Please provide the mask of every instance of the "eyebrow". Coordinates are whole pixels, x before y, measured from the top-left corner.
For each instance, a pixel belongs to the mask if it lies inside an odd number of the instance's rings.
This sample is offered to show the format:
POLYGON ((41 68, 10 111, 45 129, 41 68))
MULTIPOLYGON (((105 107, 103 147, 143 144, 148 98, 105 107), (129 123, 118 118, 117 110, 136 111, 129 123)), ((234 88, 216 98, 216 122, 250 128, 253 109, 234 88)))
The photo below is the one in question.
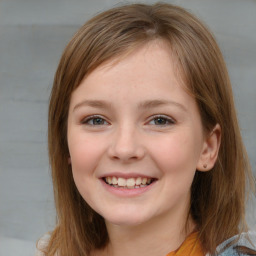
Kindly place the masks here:
POLYGON ((73 111, 74 111, 78 108, 83 106, 87 106, 97 108, 111 108, 111 105, 113 105, 109 102, 101 100, 85 100, 81 102, 74 106, 73 111))
MULTIPOLYGON (((141 109, 147 109, 154 108, 166 105, 173 105, 183 110, 183 111, 187 111, 187 108, 183 105, 177 102, 173 101, 156 99, 154 100, 147 100, 143 102, 139 103, 138 108, 141 109)), ((83 106, 87 106, 97 108, 101 108, 103 109, 108 108, 112 108, 112 106, 111 102, 106 101, 102 100, 85 100, 74 106, 73 111, 74 111, 78 108, 83 106)))
POLYGON ((169 100, 161 100, 155 99, 157 100, 148 100, 139 104, 139 108, 147 109, 148 108, 153 108, 162 106, 167 105, 173 105, 183 110, 183 111, 187 111, 187 108, 183 105, 177 102, 169 100))

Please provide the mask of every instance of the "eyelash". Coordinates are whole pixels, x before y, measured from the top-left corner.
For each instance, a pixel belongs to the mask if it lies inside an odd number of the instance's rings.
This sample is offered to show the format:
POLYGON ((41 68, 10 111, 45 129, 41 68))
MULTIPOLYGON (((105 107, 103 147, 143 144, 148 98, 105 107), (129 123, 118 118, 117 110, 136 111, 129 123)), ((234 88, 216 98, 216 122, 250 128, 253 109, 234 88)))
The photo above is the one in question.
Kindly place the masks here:
MULTIPOLYGON (((147 124, 152 125, 161 126, 165 126, 172 125, 176 123, 175 120, 167 116, 163 115, 154 115, 156 116, 152 116, 148 122, 147 123, 147 124), (165 122, 162 124, 156 124, 156 122, 157 118, 159 122, 160 119, 165 122), (154 122, 154 124, 150 124, 153 120, 154 122)), ((81 123, 82 124, 93 126, 98 126, 109 125, 109 121, 108 123, 102 116, 96 115, 92 115, 94 116, 90 116, 82 120, 81 123), (98 119, 98 121, 102 121, 104 123, 94 123, 94 121, 94 120, 98 119), (89 123, 92 122, 93 122, 93 123, 89 123)))
POLYGON ((81 123, 82 124, 93 126, 100 126, 107 125, 105 124, 101 124, 89 123, 91 120, 93 123, 93 120, 99 119, 103 121, 104 123, 106 122, 108 126, 109 123, 101 116, 97 115, 92 115, 94 116, 90 116, 82 120, 81 123))
POLYGON ((172 125, 176 123, 175 120, 167 116, 163 115, 156 115, 152 117, 151 117, 149 122, 147 123, 149 123, 158 119, 161 119, 165 121, 167 123, 157 125, 157 124, 154 123, 153 125, 160 126, 165 126, 172 125))

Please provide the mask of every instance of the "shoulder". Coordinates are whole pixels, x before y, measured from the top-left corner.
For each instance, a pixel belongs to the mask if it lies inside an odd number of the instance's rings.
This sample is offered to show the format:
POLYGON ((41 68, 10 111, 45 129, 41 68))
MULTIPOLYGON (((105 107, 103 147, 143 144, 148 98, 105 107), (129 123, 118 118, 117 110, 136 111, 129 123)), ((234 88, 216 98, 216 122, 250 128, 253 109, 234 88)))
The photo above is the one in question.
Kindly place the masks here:
POLYGON ((50 238, 50 234, 48 233, 46 234, 41 238, 40 239, 37 243, 36 247, 36 251, 35 256, 45 256, 45 253, 43 252, 47 246, 49 242, 50 238))
POLYGON ((237 235, 225 241, 217 247, 217 255, 220 256, 236 256, 241 255, 239 256, 253 255, 243 251, 243 248, 254 250, 256 251, 256 232, 252 231, 251 231, 247 233, 243 233, 239 236, 240 235, 237 235), (240 249, 240 253, 236 251, 239 247, 240 249))

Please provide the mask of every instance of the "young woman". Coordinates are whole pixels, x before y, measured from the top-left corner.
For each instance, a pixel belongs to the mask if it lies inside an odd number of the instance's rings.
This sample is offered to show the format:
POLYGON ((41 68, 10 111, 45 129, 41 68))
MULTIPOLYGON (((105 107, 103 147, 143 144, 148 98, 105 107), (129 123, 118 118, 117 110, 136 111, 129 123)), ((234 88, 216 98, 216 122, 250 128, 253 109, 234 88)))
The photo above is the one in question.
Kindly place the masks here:
POLYGON ((57 226, 48 236, 41 239, 38 246, 43 255, 76 256, 152 255, 156 256, 189 255, 256 255, 254 244, 255 233, 248 233, 244 217, 246 192, 254 186, 248 161, 239 130, 228 73, 221 53, 212 35, 200 21, 182 8, 166 4, 145 5, 133 4, 112 9, 92 18, 78 31, 65 49, 55 76, 49 108, 49 151, 57 212, 57 226))

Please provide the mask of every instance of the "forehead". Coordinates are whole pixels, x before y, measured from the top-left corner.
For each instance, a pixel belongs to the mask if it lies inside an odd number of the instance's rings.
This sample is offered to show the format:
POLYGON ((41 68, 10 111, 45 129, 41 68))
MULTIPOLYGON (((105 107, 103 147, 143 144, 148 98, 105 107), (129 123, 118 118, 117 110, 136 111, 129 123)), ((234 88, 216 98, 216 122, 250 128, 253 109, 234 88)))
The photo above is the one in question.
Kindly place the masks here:
POLYGON ((142 100, 146 101, 155 100, 162 100, 166 101, 176 99, 182 102, 186 98, 190 98, 183 86, 182 80, 180 78, 179 71, 176 60, 172 54, 170 48, 165 44, 158 41, 154 41, 140 47, 129 53, 118 58, 114 58, 98 67, 87 76, 86 76, 78 87, 73 93, 71 103, 90 99, 97 100, 101 100, 102 98, 117 102, 120 101, 134 103, 142 100))
MULTIPOLYGON (((157 38, 156 39, 144 42, 137 42, 131 43, 131 45, 116 56, 109 58, 105 61, 101 63, 94 68, 88 71, 82 81, 78 86, 88 77, 95 71, 99 72, 100 70, 105 72, 109 71, 119 64, 122 64, 126 60, 131 59, 135 55, 139 53, 141 54, 141 58, 144 58, 146 61, 146 57, 156 55, 162 55, 166 60, 168 57, 169 61, 168 66, 174 71, 175 77, 179 82, 187 91, 188 89, 185 83, 184 75, 182 71, 181 64, 178 60, 177 56, 173 50, 171 44, 166 39, 157 38), (157 47, 158 51, 154 51, 157 47)), ((144 64, 151 65, 155 65, 157 68, 158 64, 154 60, 154 58, 151 58, 151 62, 144 64)))

